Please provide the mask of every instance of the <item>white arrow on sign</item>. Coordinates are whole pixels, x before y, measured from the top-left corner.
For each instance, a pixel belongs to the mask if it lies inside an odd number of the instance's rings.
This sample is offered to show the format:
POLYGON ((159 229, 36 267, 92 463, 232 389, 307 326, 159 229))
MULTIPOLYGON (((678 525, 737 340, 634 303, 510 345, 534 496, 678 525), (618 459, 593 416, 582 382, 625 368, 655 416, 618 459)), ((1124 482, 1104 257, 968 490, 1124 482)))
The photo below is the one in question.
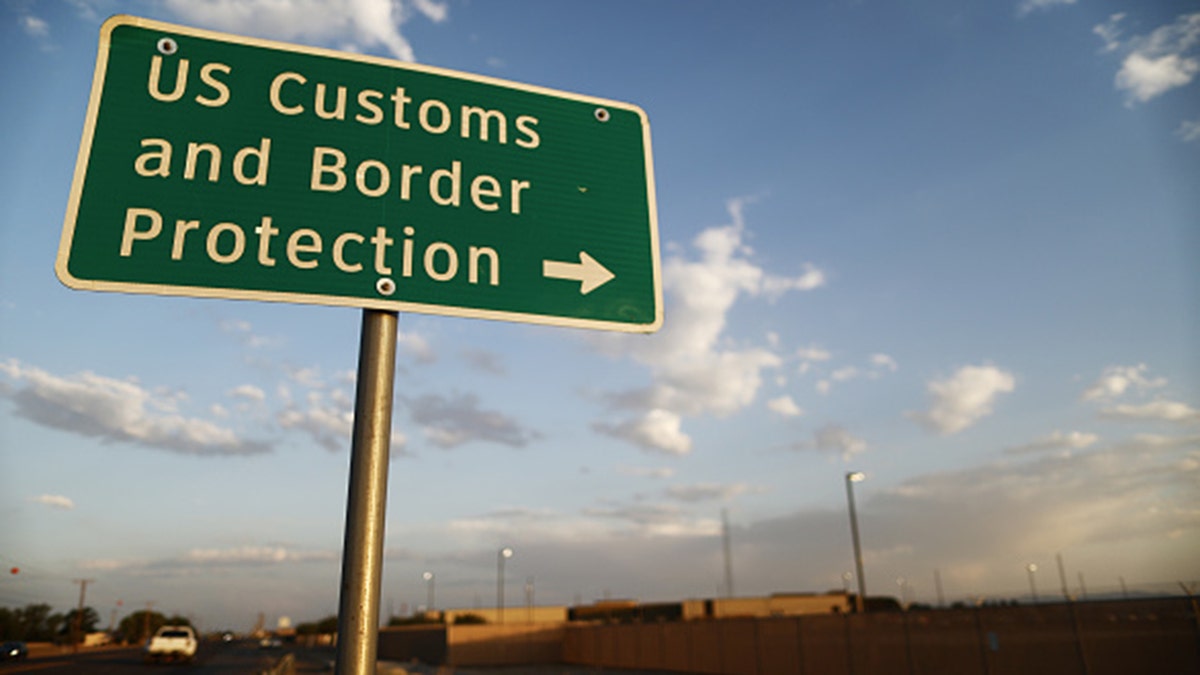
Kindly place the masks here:
POLYGON ((543 261, 543 276, 549 278, 572 280, 581 282, 580 293, 585 295, 616 277, 614 274, 585 252, 580 251, 578 263, 546 260, 543 261))

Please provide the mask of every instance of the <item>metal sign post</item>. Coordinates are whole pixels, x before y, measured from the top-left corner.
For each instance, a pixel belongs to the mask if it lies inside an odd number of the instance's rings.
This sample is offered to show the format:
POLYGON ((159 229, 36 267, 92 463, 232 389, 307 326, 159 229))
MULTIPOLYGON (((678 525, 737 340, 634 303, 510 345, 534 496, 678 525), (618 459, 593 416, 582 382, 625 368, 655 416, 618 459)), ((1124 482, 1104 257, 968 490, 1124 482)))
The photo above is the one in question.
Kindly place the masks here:
POLYGON ((388 472, 397 327, 397 313, 368 309, 363 311, 358 369, 340 593, 336 670, 337 675, 369 675, 375 672, 388 472))
POLYGON ((662 325, 662 291, 649 125, 645 112, 631 104, 431 67, 196 29, 130 16, 114 16, 102 25, 93 83, 55 269, 67 287, 88 290, 361 307, 363 316, 340 594, 337 673, 367 675, 375 668, 398 311, 627 332, 653 332, 662 325))

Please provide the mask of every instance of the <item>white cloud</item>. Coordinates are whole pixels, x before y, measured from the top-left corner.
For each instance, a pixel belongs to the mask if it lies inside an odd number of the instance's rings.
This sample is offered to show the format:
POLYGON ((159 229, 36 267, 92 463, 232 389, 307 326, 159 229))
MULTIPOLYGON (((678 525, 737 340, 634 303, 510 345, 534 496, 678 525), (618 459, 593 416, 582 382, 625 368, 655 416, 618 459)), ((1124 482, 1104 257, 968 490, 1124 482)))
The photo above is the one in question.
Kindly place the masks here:
POLYGON ((229 392, 229 396, 236 398, 240 398, 255 402, 264 402, 266 397, 265 392, 260 388, 249 384, 245 384, 234 388, 229 392))
POLYGON ((1145 364, 1139 364, 1135 366, 1110 366, 1104 369, 1100 377, 1082 393, 1081 398, 1085 401, 1100 401, 1111 400, 1124 394, 1130 390, 1141 392, 1165 386, 1168 381, 1164 378, 1148 378, 1145 373, 1148 369, 1145 364))
POLYGON ((288 379, 300 385, 310 389, 324 389, 325 383, 318 367, 285 367, 285 374, 288 379))
POLYGON ((768 275, 762 279, 762 291, 769 297, 774 298, 788 291, 795 290, 806 291, 815 289, 824 286, 826 282, 825 273, 810 263, 803 263, 804 272, 800 276, 788 278, 768 275))
POLYGON ((44 20, 31 14, 26 14, 18 18, 22 30, 32 37, 39 38, 45 38, 49 36, 49 24, 44 20))
POLYGON ((795 417, 803 415, 804 411, 795 402, 789 395, 784 395, 767 401, 767 406, 769 410, 784 417, 795 417))
POLYGON ((1182 122, 1176 131, 1176 135, 1184 142, 1195 142, 1200 141, 1200 119, 1195 120, 1186 120, 1182 122))
POLYGON ((1108 20, 1103 24, 1099 24, 1093 27, 1093 33, 1100 37, 1106 43, 1102 52, 1110 52, 1115 51, 1121 47, 1120 38, 1121 32, 1118 24, 1127 16, 1123 13, 1117 13, 1110 16, 1108 20))
POLYGON ((1084 449, 1093 445, 1099 440, 1099 435, 1077 431, 1065 433, 1057 430, 1051 434, 1026 444, 1005 449, 1006 454, 1016 455, 1055 451, 1067 451, 1084 449))
POLYGON ((340 556, 335 550, 302 550, 280 545, 248 545, 223 548, 192 548, 177 556, 154 559, 94 559, 81 562, 80 567, 86 570, 114 573, 122 572, 139 576, 177 576, 201 573, 214 569, 273 566, 310 562, 336 562, 340 556))
POLYGON ((265 348, 276 341, 256 334, 250 322, 243 320, 224 319, 218 323, 218 328, 223 332, 236 338, 243 346, 254 349, 265 348))
POLYGON ((1042 10, 1047 10, 1059 6, 1075 4, 1076 0, 1022 0, 1018 5, 1017 12, 1018 16, 1022 17, 1032 12, 1042 10))
POLYGON ((75 504, 70 498, 60 495, 45 494, 30 498, 31 502, 44 505, 59 510, 74 510, 75 504))
POLYGON ((417 362, 423 364, 429 364, 436 361, 436 354, 425 338, 417 333, 407 333, 400 330, 397 335, 397 349, 407 354, 417 362))
POLYGON ((323 403, 320 399, 314 400, 310 397, 308 407, 303 410, 289 409, 282 411, 277 415, 276 420, 280 427, 302 431, 308 435, 323 448, 332 452, 348 450, 350 446, 353 426, 353 411, 336 405, 323 403))
POLYGON ((471 349, 462 351, 461 355, 471 368, 479 372, 494 375, 503 375, 508 372, 501 356, 493 351, 471 349))
POLYGON ((848 461, 854 456, 865 452, 868 448, 867 443, 862 439, 852 434, 843 427, 835 425, 827 425, 814 432, 814 442, 817 450, 825 452, 831 452, 840 456, 844 461, 848 461))
POLYGON ((1120 420, 1132 420, 1159 421, 1179 423, 1190 423, 1200 421, 1200 411, 1185 403, 1165 400, 1158 400, 1146 403, 1134 405, 1124 404, 1112 406, 1101 410, 1101 416, 1106 418, 1120 420))
POLYGON ((480 409, 478 397, 472 394, 456 394, 449 398, 433 394, 404 400, 414 422, 420 426, 428 439, 440 448, 450 448, 473 441, 483 441, 497 443, 517 448, 523 447, 541 438, 541 434, 534 430, 525 428, 516 420, 499 412, 480 409))
POLYGON ((796 356, 803 361, 822 362, 830 360, 832 356, 828 350, 815 346, 799 348, 796 352, 796 356))
POLYGON ((717 501, 727 502, 743 494, 753 491, 749 485, 742 483, 725 484, 711 483, 698 483, 698 484, 671 486, 664 491, 665 496, 672 500, 690 503, 717 501))
MULTIPOLYGON (((880 353, 873 353, 868 359, 869 367, 863 368, 853 365, 842 366, 835 369, 816 383, 815 388, 817 392, 823 395, 829 394, 835 383, 844 383, 860 379, 877 380, 898 370, 898 365, 894 358, 886 354, 880 353)), ((805 361, 801 366, 800 372, 804 375, 810 368, 812 363, 805 361)), ((818 352, 827 355, 829 352, 818 352)))
POLYGON ((1175 438, 1146 436, 1072 454, 1052 453, 1028 455, 1025 461, 1010 460, 916 477, 868 502, 863 510, 886 522, 877 523, 877 536, 889 537, 878 544, 916 543, 929 559, 947 558, 953 566, 966 561, 992 568, 999 561, 1010 561, 1013 552, 1026 553, 1070 550, 1092 545, 1103 554, 1094 565, 1142 549, 1135 543, 1148 537, 1168 537, 1173 530, 1200 531, 1200 491, 1195 490, 1200 469, 1200 436, 1175 438), (891 537, 891 526, 905 530, 891 537))
POLYGON ((661 409, 651 409, 638 418, 614 424, 599 422, 593 423, 593 429, 606 435, 624 440, 645 450, 675 455, 684 455, 690 453, 693 441, 681 430, 682 419, 677 413, 661 409))
POLYGON ((670 307, 671 319, 655 337, 615 337, 597 341, 617 355, 629 355, 650 369, 654 382, 646 389, 616 393, 609 398, 616 407, 638 411, 632 420, 618 424, 601 423, 595 426, 598 431, 622 438, 645 448, 676 454, 690 451, 691 440, 681 430, 681 417, 710 414, 720 416, 732 414, 752 404, 762 384, 764 371, 782 366, 784 360, 768 346, 737 345, 725 336, 728 313, 742 297, 764 297, 770 301, 788 290, 810 290, 824 284, 824 278, 815 267, 805 264, 803 273, 795 277, 772 276, 750 260, 753 252, 743 241, 746 229, 742 213, 747 200, 735 199, 726 204, 733 223, 704 230, 692 241, 699 258, 694 261, 675 256, 665 262, 663 280, 670 307))
POLYGON ((448 5, 430 0, 417 0, 407 3, 396 0, 165 0, 165 7, 187 22, 224 30, 286 40, 301 40, 335 45, 351 51, 364 51, 370 48, 382 48, 399 60, 416 61, 410 42, 400 33, 400 28, 411 17, 410 7, 419 14, 435 22, 445 21, 448 13, 448 5))
POLYGON ((880 353, 872 354, 870 358, 871 364, 879 368, 885 369, 891 372, 896 372, 898 369, 898 365, 894 358, 886 354, 880 353))
POLYGON ((611 519, 631 524, 637 533, 645 537, 710 537, 720 533, 721 525, 718 520, 710 518, 691 518, 676 507, 671 505, 638 503, 630 505, 614 504, 583 509, 584 516, 611 519))
POLYGON ((623 475, 642 478, 669 479, 675 475, 675 469, 671 467, 651 467, 629 466, 619 466, 616 471, 623 475))
POLYGON ((1127 90, 1133 98, 1141 102, 1145 102, 1171 89, 1187 85, 1200 70, 1200 62, 1193 58, 1184 58, 1177 54, 1169 54, 1152 58, 1137 51, 1126 57, 1115 79, 1115 83, 1118 89, 1127 90))
POLYGON ((128 570, 146 567, 147 563, 145 560, 135 559, 92 559, 80 561, 79 565, 80 569, 88 571, 97 571, 110 572, 128 570))
POLYGON ((163 397, 145 389, 133 381, 113 379, 87 372, 68 378, 55 376, 37 368, 25 366, 13 358, 0 363, 0 373, 24 385, 16 389, 0 388, 0 394, 14 400, 17 415, 43 426, 108 441, 123 442, 185 454, 205 456, 258 454, 271 451, 267 443, 243 439, 233 430, 203 419, 186 417, 176 412, 176 406, 182 395, 163 397))
POLYGON ((319 561, 330 561, 338 559, 336 553, 328 550, 316 551, 298 551, 282 546, 243 546, 230 548, 193 548, 176 560, 194 566, 230 566, 253 565, 269 565, 294 562, 319 561))
POLYGON ((841 382, 849 381, 858 378, 860 374, 859 368, 852 366, 847 366, 834 370, 829 377, 834 381, 841 382))
POLYGON ((859 378, 863 373, 855 366, 845 366, 835 370, 826 378, 820 380, 816 383, 815 387, 818 392, 823 395, 827 395, 831 390, 834 382, 843 383, 859 378))
MULTIPOLYGON (((1175 22, 1159 27, 1148 35, 1131 38, 1125 46, 1128 51, 1114 80, 1116 88, 1128 92, 1127 105, 1148 101, 1173 89, 1188 85, 1200 71, 1200 60, 1188 55, 1200 41, 1200 12, 1179 16, 1175 22)), ((1115 28, 1118 19, 1115 15, 1108 23, 1093 29, 1106 43, 1106 52, 1117 48, 1115 28)))
POLYGON ((435 2, 432 0, 412 0, 414 7, 427 18, 436 23, 444 22, 448 16, 448 4, 435 2))
POLYGON ((923 413, 908 413, 909 417, 926 427, 941 434, 948 435, 962 431, 992 413, 992 407, 997 396, 1002 393, 1011 393, 1015 388, 1015 380, 1012 374, 992 366, 964 366, 949 378, 928 383, 927 388, 933 400, 930 409, 923 413))
MULTIPOLYGON (((353 402, 348 395, 338 389, 328 393, 317 391, 309 392, 306 398, 307 407, 300 409, 292 405, 276 414, 276 422, 281 428, 299 431, 307 435, 322 448, 331 452, 347 451, 351 448, 354 421, 353 402)), ((403 454, 407 441, 404 434, 393 428, 390 443, 393 454, 403 454)))

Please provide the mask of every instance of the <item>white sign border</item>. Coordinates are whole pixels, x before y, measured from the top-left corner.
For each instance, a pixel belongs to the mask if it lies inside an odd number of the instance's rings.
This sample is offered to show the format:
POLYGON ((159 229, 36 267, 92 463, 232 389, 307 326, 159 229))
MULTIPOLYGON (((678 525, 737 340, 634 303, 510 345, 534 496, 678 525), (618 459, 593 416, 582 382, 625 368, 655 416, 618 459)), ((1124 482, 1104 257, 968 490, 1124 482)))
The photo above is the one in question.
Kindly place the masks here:
POLYGON ((189 27, 128 15, 113 15, 101 27, 95 72, 54 271, 62 284, 72 289, 170 296, 281 302, 381 310, 634 333, 652 333, 662 327, 663 315, 661 268, 656 199, 648 118, 641 108, 632 104, 567 92, 480 75, 391 59, 249 37, 189 27), (599 106, 628 110, 638 115, 642 126, 651 250, 655 316, 651 323, 631 323, 496 310, 490 310, 347 296, 200 287, 180 285, 87 280, 74 277, 67 268, 104 85, 112 32, 119 26, 133 26, 207 40, 396 68, 525 91, 558 98, 571 99, 599 106))

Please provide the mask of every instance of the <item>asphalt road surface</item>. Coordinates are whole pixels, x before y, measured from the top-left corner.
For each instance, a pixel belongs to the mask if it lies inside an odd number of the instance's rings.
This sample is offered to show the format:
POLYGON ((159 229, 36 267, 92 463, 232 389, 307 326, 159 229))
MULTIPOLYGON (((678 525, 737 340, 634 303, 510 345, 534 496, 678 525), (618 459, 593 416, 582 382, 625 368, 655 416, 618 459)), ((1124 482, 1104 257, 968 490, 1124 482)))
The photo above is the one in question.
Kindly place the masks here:
POLYGON ((202 644, 195 660, 190 663, 144 664, 140 647, 95 649, 81 650, 75 654, 68 653, 47 655, 21 661, 0 664, 0 675, 31 673, 38 675, 213 675, 255 675, 275 664, 287 651, 293 651, 296 661, 296 673, 317 673, 332 672, 330 652, 318 651, 277 649, 263 650, 253 641, 240 641, 230 643, 206 642, 202 644))
MULTIPOLYGON (((190 663, 169 663, 151 664, 143 662, 141 647, 86 649, 75 654, 63 653, 35 656, 27 660, 0 664, 0 675, 31 673, 38 675, 256 675, 276 664, 287 653, 294 654, 296 675, 332 674, 335 654, 332 648, 309 649, 285 645, 282 649, 260 649, 256 641, 236 641, 231 643, 203 642, 196 659, 190 663)), ((670 675, 669 673, 602 669, 579 666, 515 666, 491 668, 473 667, 451 668, 427 665, 381 662, 378 675, 504 675, 670 675)))

